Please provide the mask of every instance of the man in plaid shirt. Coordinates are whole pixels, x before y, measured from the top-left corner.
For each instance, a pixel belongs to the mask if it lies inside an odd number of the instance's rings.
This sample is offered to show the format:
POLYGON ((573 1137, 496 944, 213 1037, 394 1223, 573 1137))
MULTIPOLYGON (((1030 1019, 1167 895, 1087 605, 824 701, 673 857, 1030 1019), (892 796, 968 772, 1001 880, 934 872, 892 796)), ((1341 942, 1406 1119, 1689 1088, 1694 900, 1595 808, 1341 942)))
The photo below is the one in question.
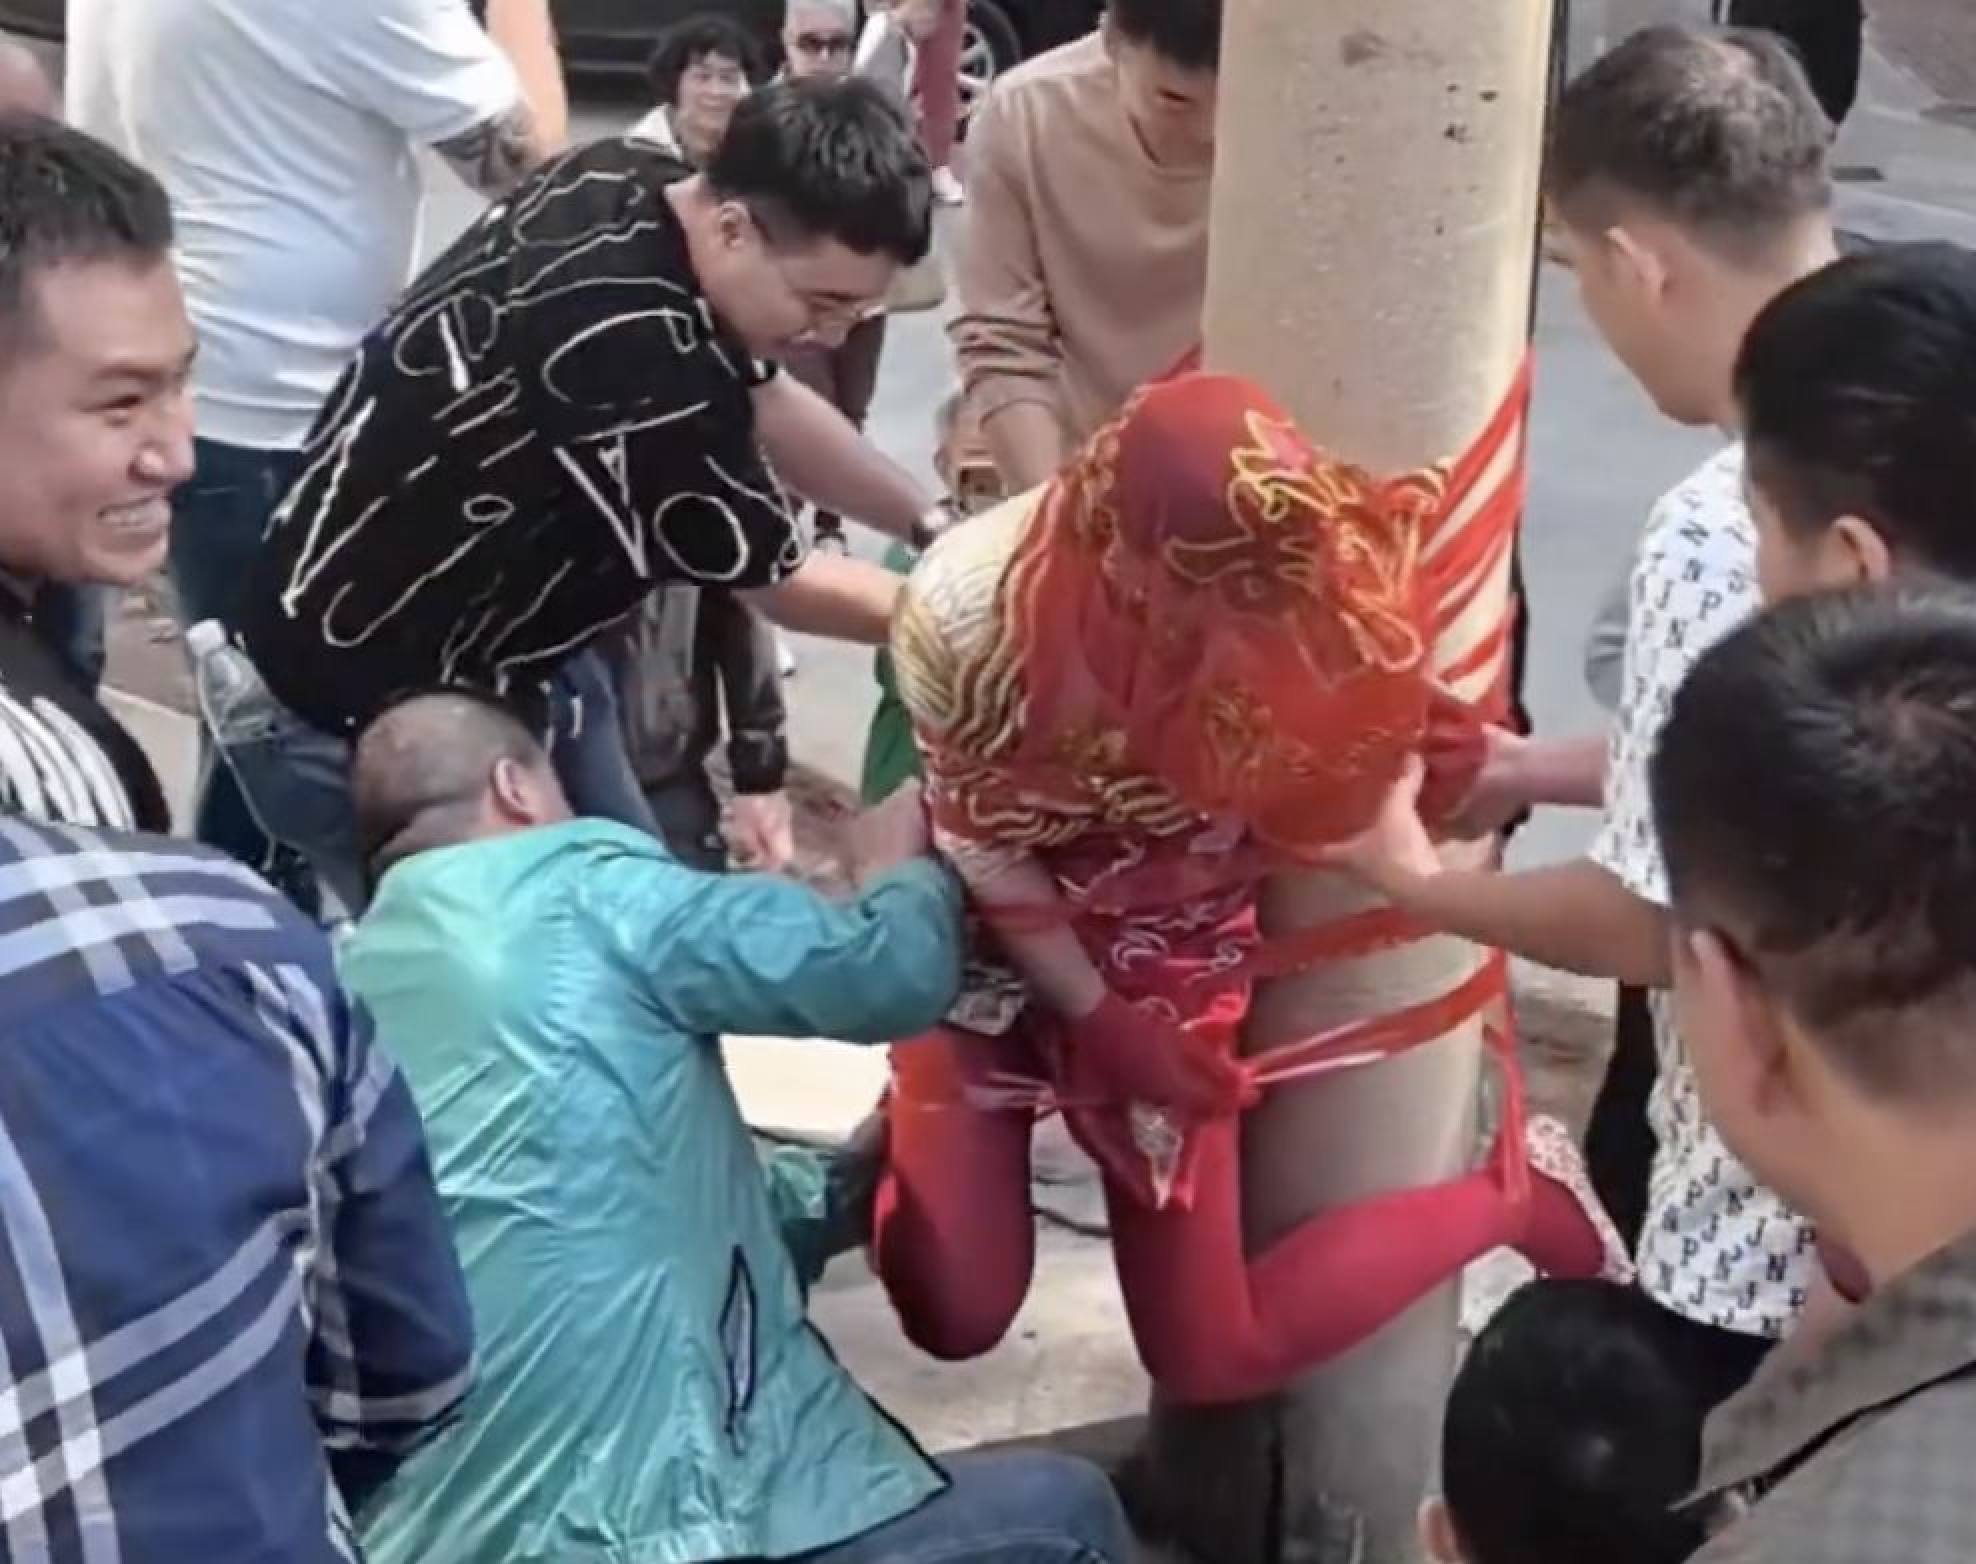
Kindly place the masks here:
POLYGON ((453 1415, 471 1377, 471 1324, 464 1288, 432 1184, 420 1123, 403 1082, 337 984, 327 940, 241 865, 193 846, 152 837, 104 834, 0 813, 0 1507, 0 1558, 67 1564, 209 1564, 357 1560, 349 1517, 412 1449, 453 1415))

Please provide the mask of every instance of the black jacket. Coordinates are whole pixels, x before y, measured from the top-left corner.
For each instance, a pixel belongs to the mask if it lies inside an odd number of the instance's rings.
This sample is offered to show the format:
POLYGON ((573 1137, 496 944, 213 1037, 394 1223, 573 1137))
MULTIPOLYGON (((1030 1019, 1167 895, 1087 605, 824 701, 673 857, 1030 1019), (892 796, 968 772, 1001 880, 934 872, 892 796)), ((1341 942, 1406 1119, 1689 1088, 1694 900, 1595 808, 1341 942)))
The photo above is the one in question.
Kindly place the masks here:
POLYGON ((787 767, 786 714, 772 630, 752 608, 731 592, 676 585, 654 593, 635 616, 618 652, 620 699, 627 747, 640 784, 651 789, 704 766, 708 757, 721 742, 724 716, 729 767, 737 793, 758 794, 781 790, 787 767))

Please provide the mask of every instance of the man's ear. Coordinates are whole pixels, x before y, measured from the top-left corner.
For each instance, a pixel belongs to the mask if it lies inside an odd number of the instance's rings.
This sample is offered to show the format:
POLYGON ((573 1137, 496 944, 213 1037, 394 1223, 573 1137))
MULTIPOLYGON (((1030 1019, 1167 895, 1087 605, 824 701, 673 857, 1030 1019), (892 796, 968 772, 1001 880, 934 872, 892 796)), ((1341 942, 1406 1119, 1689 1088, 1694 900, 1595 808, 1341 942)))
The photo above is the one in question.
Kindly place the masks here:
POLYGON ((1788 1080, 1787 1031, 1775 1000, 1758 979, 1751 964, 1719 931, 1703 928, 1677 935, 1686 941, 1686 957, 1691 964, 1689 981, 1710 1019, 1706 1044, 1714 1053, 1709 1074, 1722 1081, 1749 1106, 1761 1112, 1776 1103, 1788 1080))
POLYGON ((1637 294, 1658 300, 1667 293, 1671 271, 1661 251, 1634 230, 1623 224, 1614 224, 1601 231, 1600 238, 1607 264, 1616 269, 1617 278, 1637 294))
POLYGON ((1830 526, 1823 544, 1828 555, 1837 554, 1837 573, 1843 576, 1848 584, 1877 584, 1891 578, 1895 565, 1892 551, 1883 534, 1869 521, 1853 514, 1841 517, 1830 526))
POLYGON ((715 215, 715 228, 722 247, 730 251, 737 250, 759 235, 759 229, 747 207, 739 201, 730 200, 719 203, 715 215))
POLYGON ((526 821, 534 818, 536 813, 537 791, 527 768, 513 758, 503 756, 495 762, 489 777, 489 790, 497 810, 509 819, 526 821))
POLYGON ((1446 1501, 1436 1495, 1423 1501, 1417 1517, 1422 1551, 1433 1564, 1465 1564, 1446 1501))

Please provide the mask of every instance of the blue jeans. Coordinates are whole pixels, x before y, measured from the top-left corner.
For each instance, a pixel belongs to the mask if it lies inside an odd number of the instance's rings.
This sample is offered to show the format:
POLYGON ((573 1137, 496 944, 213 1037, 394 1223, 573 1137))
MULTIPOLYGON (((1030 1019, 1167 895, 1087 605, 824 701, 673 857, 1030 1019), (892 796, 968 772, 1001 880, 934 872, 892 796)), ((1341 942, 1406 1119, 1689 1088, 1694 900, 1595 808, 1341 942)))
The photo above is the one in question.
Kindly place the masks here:
POLYGON ((600 651, 583 651, 563 664, 550 682, 550 756, 573 810, 578 814, 610 819, 656 836, 663 834, 632 766, 623 736, 622 715, 609 665, 600 651))
POLYGON ((1025 1564, 1128 1564, 1137 1557, 1136 1543, 1106 1475, 1086 1461, 1043 1452, 963 1454, 941 1461, 951 1486, 911 1513, 844 1543, 801 1556, 805 1564, 1025 1564))
MULTIPOLYGON (((167 568, 174 586, 183 627, 212 619, 233 628, 237 621, 238 595, 255 559, 271 516, 300 468, 300 451, 251 449, 200 439, 195 444, 195 475, 174 494, 167 568)), ((215 763, 209 747, 204 754, 194 828, 197 839, 267 873, 277 869, 275 845, 258 825, 228 767, 215 763)), ((277 882, 293 880, 292 873, 274 873, 277 882)))
MULTIPOLYGON (((370 888, 356 821, 350 775, 351 745, 346 739, 313 727, 275 699, 243 652, 230 644, 198 661, 197 680, 202 712, 259 828, 306 860, 321 885, 354 917, 367 905, 370 888)), ((583 651, 561 666, 550 681, 549 754, 575 813, 606 818, 659 835, 625 752, 612 683, 600 655, 583 651)))

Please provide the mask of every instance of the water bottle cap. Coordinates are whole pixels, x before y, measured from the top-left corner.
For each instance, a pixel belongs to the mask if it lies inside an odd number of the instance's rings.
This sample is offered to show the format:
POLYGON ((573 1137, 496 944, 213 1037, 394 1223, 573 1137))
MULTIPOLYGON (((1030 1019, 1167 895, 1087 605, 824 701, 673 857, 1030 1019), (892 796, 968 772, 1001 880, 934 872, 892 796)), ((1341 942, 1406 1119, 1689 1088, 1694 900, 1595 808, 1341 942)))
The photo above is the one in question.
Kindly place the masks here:
POLYGON ((194 656, 203 656, 215 651, 226 644, 226 628, 218 621, 209 619, 197 622, 186 631, 187 646, 194 656))

